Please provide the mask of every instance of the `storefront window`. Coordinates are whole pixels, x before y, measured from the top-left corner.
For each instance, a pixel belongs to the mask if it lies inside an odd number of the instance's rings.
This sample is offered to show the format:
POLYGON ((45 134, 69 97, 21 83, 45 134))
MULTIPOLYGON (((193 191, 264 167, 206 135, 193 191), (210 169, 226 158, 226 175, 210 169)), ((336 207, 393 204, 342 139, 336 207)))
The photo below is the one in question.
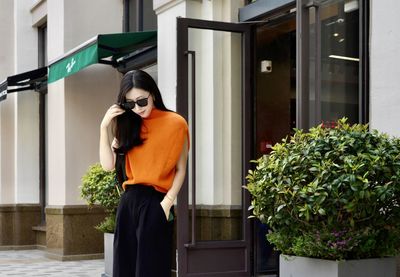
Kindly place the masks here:
POLYGON ((354 123, 359 122, 358 114, 359 106, 358 102, 359 56, 359 22, 358 1, 338 1, 338 3, 321 6, 321 110, 321 121, 335 121, 344 116, 348 117, 350 122, 354 123))
POLYGON ((360 35, 363 26, 360 26, 360 6, 363 1, 355 0, 336 0, 334 1, 320 1, 311 5, 302 5, 302 24, 301 28, 302 38, 299 51, 303 54, 300 60, 300 75, 298 88, 302 100, 300 113, 303 120, 299 127, 306 128, 322 123, 330 123, 346 116, 351 124, 366 121, 363 104, 365 100, 365 89, 361 86, 361 82, 365 81, 365 76, 360 75, 364 66, 360 51, 363 41, 360 35))
POLYGON ((127 5, 130 7, 124 7, 129 9, 129 30, 126 31, 132 32, 138 31, 157 30, 157 17, 153 9, 153 1, 143 0, 129 0, 127 5))

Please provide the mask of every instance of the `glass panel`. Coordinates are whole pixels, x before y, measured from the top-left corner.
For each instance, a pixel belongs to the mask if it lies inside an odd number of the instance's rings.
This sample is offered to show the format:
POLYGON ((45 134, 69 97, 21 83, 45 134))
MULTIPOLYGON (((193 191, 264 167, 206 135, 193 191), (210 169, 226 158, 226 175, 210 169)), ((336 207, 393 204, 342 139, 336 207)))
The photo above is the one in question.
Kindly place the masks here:
POLYGON ((144 0, 130 0, 129 3, 129 31, 131 32, 140 31, 156 30, 157 28, 157 17, 153 9, 153 1, 144 0), (143 9, 139 16, 143 23, 142 30, 140 30, 139 26, 137 26, 137 19, 138 13, 137 11, 139 7, 140 3, 140 1, 142 1, 143 6, 142 9, 143 9))
MULTIPOLYGON (((241 106, 242 82, 241 34, 217 31, 194 29, 189 29, 189 49, 195 51, 196 55, 196 150, 196 241, 223 240, 239 240, 243 238, 242 224, 243 220, 242 209, 242 157, 241 124, 242 113, 241 106)), ((189 169, 190 175, 194 169, 189 169)), ((193 188, 191 182, 188 187, 193 188)))
POLYGON ((350 122, 354 123, 359 122, 359 82, 359 16, 358 1, 352 0, 345 1, 341 0, 331 4, 325 5, 320 8, 321 26, 321 118, 323 122, 335 121, 344 116, 348 117, 350 122))
POLYGON ((157 17, 153 9, 153 1, 143 0, 143 29, 144 31, 149 30, 157 30, 157 17))
POLYGON ((336 0, 334 1, 328 1, 316 8, 310 8, 309 27, 309 109, 310 127, 324 122, 329 124, 344 116, 348 118, 350 123, 355 123, 359 122, 359 10, 359 0, 336 0))
POLYGON ((309 113, 309 119, 308 126, 312 126, 316 125, 317 120, 316 115, 317 111, 316 96, 316 78, 315 74, 316 66, 316 51, 317 47, 316 42, 317 42, 316 29, 315 19, 316 15, 316 10, 313 6, 309 10, 309 25, 310 23, 309 32, 309 54, 308 52, 309 58, 309 65, 308 69, 309 79, 309 93, 308 97, 309 101, 308 111, 303 111, 309 113))
POLYGON ((137 26, 137 11, 136 13, 137 8, 137 4, 138 0, 130 0, 129 3, 129 32, 133 32, 138 31, 137 26))
POLYGON ((47 65, 47 26, 45 25, 38 28, 38 67, 42 67, 47 65))

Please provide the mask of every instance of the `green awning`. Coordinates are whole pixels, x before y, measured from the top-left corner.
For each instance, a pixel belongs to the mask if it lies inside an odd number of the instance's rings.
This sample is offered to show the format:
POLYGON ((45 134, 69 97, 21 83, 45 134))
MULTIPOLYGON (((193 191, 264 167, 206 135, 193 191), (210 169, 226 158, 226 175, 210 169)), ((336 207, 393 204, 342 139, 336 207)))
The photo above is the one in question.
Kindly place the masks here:
POLYGON ((100 34, 67 53, 49 64, 48 83, 51 83, 78 72, 87 66, 98 63, 110 64, 114 66, 118 66, 118 62, 120 58, 135 51, 156 45, 157 43, 157 31, 148 31, 144 32, 123 33, 111 34, 100 34))

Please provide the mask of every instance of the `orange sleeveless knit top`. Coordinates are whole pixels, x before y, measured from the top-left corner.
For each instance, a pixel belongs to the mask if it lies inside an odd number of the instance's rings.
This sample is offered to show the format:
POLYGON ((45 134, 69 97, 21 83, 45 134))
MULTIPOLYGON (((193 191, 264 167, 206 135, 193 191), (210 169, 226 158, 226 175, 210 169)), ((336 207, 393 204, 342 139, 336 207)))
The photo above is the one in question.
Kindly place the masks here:
POLYGON ((173 180, 175 176, 175 169, 184 145, 185 139, 187 137, 187 143, 189 148, 189 141, 188 126, 185 119, 177 113, 166 111, 162 111, 154 108, 149 117, 143 120, 141 131, 141 136, 143 140, 143 144, 135 147, 129 151, 126 156, 126 173, 127 179, 123 184, 124 190, 127 185, 142 184, 152 185, 157 190, 161 192, 166 193, 172 185, 173 180))

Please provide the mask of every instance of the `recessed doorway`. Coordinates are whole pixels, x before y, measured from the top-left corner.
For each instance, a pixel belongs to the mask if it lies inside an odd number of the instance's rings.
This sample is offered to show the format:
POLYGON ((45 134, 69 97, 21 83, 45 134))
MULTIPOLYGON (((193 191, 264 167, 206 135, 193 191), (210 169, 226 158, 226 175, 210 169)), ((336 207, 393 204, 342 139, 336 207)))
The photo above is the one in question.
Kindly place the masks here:
MULTIPOLYGON (((257 27, 256 36, 255 79, 255 137, 256 141, 254 154, 256 158, 269 153, 271 150, 271 146, 280 141, 291 133, 296 126, 296 12, 288 12, 284 16, 268 21, 264 24, 257 27)), ((279 255, 267 241, 266 236, 269 227, 256 220, 254 228, 254 258, 255 276, 278 276, 279 272, 279 255)))

